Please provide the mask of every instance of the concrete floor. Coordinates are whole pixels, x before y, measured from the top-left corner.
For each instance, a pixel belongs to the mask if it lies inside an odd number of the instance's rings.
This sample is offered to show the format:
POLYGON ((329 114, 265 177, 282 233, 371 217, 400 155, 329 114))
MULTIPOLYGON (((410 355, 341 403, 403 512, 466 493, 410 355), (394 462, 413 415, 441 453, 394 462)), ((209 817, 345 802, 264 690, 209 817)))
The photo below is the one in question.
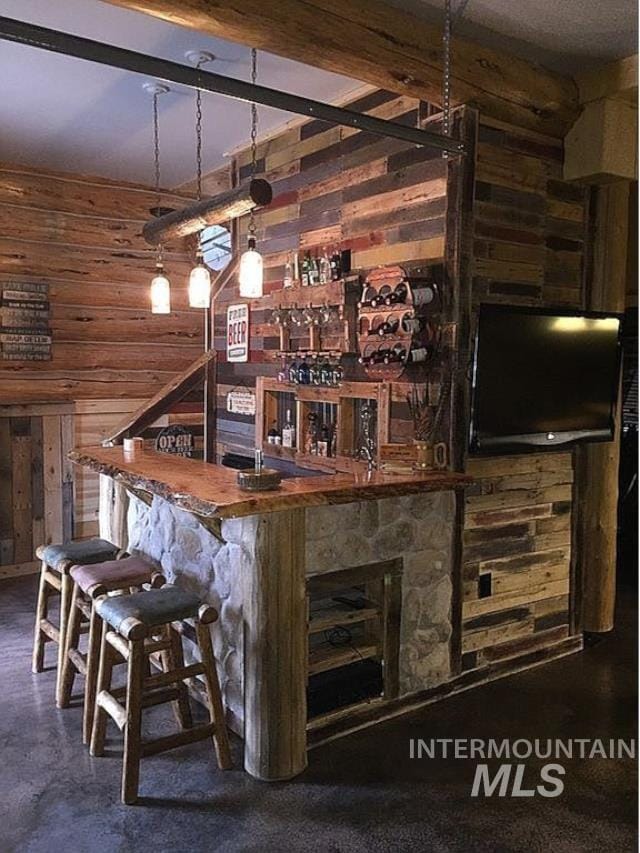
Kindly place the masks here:
MULTIPOLYGON (((0 583, 0 853, 113 853, 179 851, 261 851, 317 851, 336 853, 383 851, 461 851, 573 853, 636 850, 636 764, 629 760, 575 760, 566 762, 565 791, 559 798, 470 798, 475 762, 459 760, 409 760, 409 738, 615 738, 635 737, 637 689, 635 601, 631 593, 621 600, 618 628, 606 641, 570 657, 469 692, 313 750, 308 771, 290 784, 258 783, 239 769, 223 773, 216 769, 210 747, 204 742, 143 761, 140 806, 123 808, 118 802, 120 767, 118 732, 110 728, 111 758, 91 759, 80 743, 80 708, 57 711, 53 704, 54 671, 35 676, 29 673, 35 580, 27 577, 0 583)), ((150 711, 150 722, 164 726, 171 712, 167 708, 150 711)), ((235 766, 241 768, 241 743, 234 741, 235 766)), ((528 761, 527 772, 536 775, 541 762, 528 761)))

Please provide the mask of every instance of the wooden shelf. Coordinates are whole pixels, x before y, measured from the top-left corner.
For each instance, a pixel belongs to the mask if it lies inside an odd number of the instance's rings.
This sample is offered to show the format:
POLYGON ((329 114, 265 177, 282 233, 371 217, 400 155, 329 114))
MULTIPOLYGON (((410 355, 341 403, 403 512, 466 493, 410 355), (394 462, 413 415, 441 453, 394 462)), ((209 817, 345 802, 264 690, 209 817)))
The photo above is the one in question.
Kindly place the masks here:
POLYGON ((309 651, 308 675, 313 675, 366 659, 379 658, 381 653, 378 644, 354 643, 342 646, 332 646, 327 643, 309 651))
POLYGON ((367 606, 359 609, 344 605, 336 604, 318 610, 312 614, 309 623, 308 634, 315 634, 339 626, 350 625, 379 618, 382 614, 380 609, 369 601, 367 606))
POLYGON ((347 297, 352 296, 355 301, 360 290, 359 275, 354 277, 339 280, 320 285, 303 286, 299 285, 289 288, 282 288, 251 301, 257 307, 277 307, 290 308, 295 306, 300 308, 307 307, 342 306, 348 301, 347 297))

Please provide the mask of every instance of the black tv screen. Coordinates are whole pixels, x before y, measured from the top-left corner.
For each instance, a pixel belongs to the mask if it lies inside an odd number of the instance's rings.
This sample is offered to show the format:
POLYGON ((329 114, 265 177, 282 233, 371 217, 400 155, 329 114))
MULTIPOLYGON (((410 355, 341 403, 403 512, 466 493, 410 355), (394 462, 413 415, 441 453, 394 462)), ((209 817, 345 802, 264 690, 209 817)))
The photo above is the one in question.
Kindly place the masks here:
POLYGON ((620 362, 620 319, 612 316, 541 311, 536 309, 483 305, 480 310, 474 357, 470 448, 476 452, 548 447, 588 440, 607 440, 612 438, 620 362))

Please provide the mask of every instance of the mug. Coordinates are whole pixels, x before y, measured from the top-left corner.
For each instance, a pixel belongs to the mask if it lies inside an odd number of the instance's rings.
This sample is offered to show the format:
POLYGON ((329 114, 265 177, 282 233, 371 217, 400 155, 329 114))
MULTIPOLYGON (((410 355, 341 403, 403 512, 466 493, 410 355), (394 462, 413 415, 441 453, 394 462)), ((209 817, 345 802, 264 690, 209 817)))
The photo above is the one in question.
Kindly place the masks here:
POLYGON ((443 442, 439 442, 435 444, 431 444, 426 441, 415 440, 415 444, 417 452, 417 459, 414 467, 419 470, 425 471, 434 470, 443 470, 447 464, 447 445, 443 442))

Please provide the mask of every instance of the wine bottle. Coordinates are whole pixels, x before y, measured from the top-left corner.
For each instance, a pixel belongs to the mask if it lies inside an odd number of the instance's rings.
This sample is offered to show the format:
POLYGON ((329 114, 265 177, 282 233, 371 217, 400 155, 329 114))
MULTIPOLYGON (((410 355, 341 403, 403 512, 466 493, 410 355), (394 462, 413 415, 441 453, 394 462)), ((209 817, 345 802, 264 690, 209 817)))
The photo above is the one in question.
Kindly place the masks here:
POLYGON ((331 281, 331 264, 328 256, 326 247, 325 247, 319 263, 319 284, 326 284, 331 281))
POLYGON ((295 448, 296 442, 295 427, 291 418, 291 410, 287 410, 286 415, 286 420, 282 430, 282 447, 295 448))
POLYGON ((308 251, 304 256, 302 261, 301 268, 301 286, 310 286, 310 254, 308 251))
POLYGON ((397 344, 392 349, 388 349, 385 351, 384 364, 402 363, 405 359, 406 350, 401 344, 397 344))
POLYGON ((298 367, 297 376, 297 380, 298 384, 303 385, 309 385, 310 381, 310 368, 305 359, 303 359, 298 367))
POLYGON ((401 282, 394 290, 385 297, 385 305, 389 306, 406 302, 408 291, 407 285, 405 282, 401 282))
POLYGON ((401 323, 403 331, 407 333, 418 334, 425 328, 427 321, 423 318, 415 317, 408 313, 402 317, 401 323))
POLYGON ((299 366, 296 360, 294 359, 289 366, 288 371, 288 379, 291 384, 298 384, 298 374, 299 366))
POLYGON ((363 365, 373 365, 386 362, 387 357, 393 352, 388 348, 381 348, 372 352, 369 356, 361 356, 359 359, 359 363, 363 365))
POLYGON ((292 258, 291 253, 289 253, 285 265, 284 271, 283 288, 289 288, 293 287, 293 275, 292 258))
POLYGON ((312 286, 318 285, 320 280, 319 269, 319 263, 317 257, 313 256, 314 257, 310 257, 309 268, 309 285, 312 286))
POLYGON ((342 274, 341 269, 341 257, 339 252, 334 249, 330 259, 331 279, 332 281, 336 281, 340 280, 342 274))
POLYGON ((396 318, 392 320, 388 320, 378 325, 375 331, 380 337, 388 335, 395 334, 399 326, 399 322, 396 318))
POLYGON ((328 457, 330 444, 330 436, 328 428, 324 423, 319 431, 317 443, 317 452, 319 456, 328 457))
POLYGON ((412 292, 414 306, 418 307, 423 306, 428 306, 436 300, 437 294, 437 289, 436 285, 428 284, 423 286, 414 288, 412 292))
POLYGON ((428 360, 430 353, 429 347, 419 346, 411 349, 407 355, 405 363, 419 363, 428 360))
POLYGON ((359 309, 366 308, 374 308, 380 304, 381 304, 382 300, 379 294, 375 293, 371 297, 371 289, 367 288, 363 293, 363 298, 356 304, 359 309), (364 298, 366 295, 369 298, 364 298))

